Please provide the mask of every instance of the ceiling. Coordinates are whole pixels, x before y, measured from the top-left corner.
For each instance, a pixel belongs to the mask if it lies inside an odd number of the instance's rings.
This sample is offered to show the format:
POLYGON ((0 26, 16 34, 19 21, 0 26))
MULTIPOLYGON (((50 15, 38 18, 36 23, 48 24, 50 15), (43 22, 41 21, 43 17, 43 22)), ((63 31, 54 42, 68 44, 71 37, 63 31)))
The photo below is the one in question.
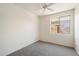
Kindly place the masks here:
MULTIPOLYGON (((44 13, 43 14, 43 9, 40 8, 45 4, 43 3, 19 3, 17 4, 16 5, 25 9, 31 12, 36 14, 37 15, 42 16, 43 15, 47 15, 59 12, 67 10, 74 8, 77 4, 78 3, 55 3, 52 5, 48 7, 54 10, 52 11, 46 9, 44 13)), ((50 3, 45 3, 48 4, 50 3)))

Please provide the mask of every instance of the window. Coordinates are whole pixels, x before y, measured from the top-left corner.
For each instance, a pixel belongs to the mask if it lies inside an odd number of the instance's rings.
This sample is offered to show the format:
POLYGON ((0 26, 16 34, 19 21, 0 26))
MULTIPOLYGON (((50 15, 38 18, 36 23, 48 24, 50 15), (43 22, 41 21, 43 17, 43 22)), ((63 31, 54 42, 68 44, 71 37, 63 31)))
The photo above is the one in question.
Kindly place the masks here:
POLYGON ((59 18, 56 20, 52 19, 54 20, 51 20, 51 32, 56 33, 69 33, 70 31, 70 15, 66 16, 57 17, 59 18))

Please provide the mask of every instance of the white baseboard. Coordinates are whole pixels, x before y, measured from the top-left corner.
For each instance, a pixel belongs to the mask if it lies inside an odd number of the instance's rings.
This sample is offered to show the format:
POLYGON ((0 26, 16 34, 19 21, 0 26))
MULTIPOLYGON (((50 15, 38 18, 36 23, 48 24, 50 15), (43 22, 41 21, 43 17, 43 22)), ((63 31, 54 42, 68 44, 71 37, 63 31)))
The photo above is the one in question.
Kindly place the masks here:
POLYGON ((40 40, 34 40, 36 41, 31 41, 29 44, 25 45, 23 45, 17 49, 10 51, 10 52, 3 55, 1 56, 6 56, 16 51, 21 49, 34 43, 40 40))

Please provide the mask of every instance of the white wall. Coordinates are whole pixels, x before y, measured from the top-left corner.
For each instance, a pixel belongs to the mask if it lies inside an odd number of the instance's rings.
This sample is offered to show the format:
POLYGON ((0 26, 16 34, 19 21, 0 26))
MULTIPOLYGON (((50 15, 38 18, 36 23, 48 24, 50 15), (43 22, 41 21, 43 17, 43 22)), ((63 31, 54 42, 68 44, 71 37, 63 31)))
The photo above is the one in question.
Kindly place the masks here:
POLYGON ((49 42, 62 45, 72 47, 74 47, 74 43, 73 34, 73 10, 74 9, 70 10, 67 11, 54 14, 45 16, 41 16, 38 18, 40 18, 39 22, 40 20, 40 26, 39 24, 40 28, 40 37, 39 35, 40 39, 41 40, 47 42, 49 42), (54 33, 52 32, 51 34, 50 29, 50 21, 51 19, 56 20, 54 19, 60 16, 65 16, 66 15, 72 15, 71 20, 70 30, 71 32, 67 34, 61 34, 54 33))
POLYGON ((38 41, 38 17, 34 14, 27 11, 22 8, 16 6, 11 4, 0 4, 0 55, 6 55, 11 53, 28 45, 33 43, 34 42, 38 41))
POLYGON ((78 54, 79 54, 79 3, 75 8, 75 48, 78 54))
MULTIPOLYGON (((6 55, 15 51, 28 45, 32 43, 37 41, 38 39, 38 20, 37 16, 32 13, 31 13, 27 11, 22 8, 18 7, 14 5, 6 5, 8 4, 2 5, 0 3, 0 55, 6 55)), ((49 26, 50 28, 50 21, 48 20, 49 18, 49 16, 45 16, 47 17, 40 17, 39 22, 39 27, 40 25, 39 29, 40 33, 40 37, 39 37, 41 40, 53 43, 59 43, 59 44, 62 42, 56 42, 58 41, 57 39, 61 40, 63 42, 63 39, 59 37, 58 36, 57 34, 53 35, 54 34, 50 33, 49 26), (45 19, 47 20, 42 20, 45 19)), ((78 27, 79 21, 79 6, 78 4, 75 8, 75 48, 79 55, 79 36, 78 38, 79 34, 79 25, 78 27)), ((73 43, 69 44, 73 46, 73 43)), ((68 43, 63 43, 65 44, 66 44, 68 43)))

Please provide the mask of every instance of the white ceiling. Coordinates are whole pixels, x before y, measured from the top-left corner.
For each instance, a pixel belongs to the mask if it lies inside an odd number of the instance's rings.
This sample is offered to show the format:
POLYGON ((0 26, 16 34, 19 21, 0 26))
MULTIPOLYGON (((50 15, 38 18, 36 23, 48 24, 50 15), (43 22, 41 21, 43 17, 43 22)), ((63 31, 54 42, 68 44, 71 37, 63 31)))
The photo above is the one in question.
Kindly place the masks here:
POLYGON ((35 13, 35 14, 40 16, 45 15, 51 14, 63 11, 68 10, 73 8, 78 4, 76 3, 56 3, 48 7, 54 10, 52 11, 46 9, 44 13, 43 14, 43 9, 40 8, 43 6, 43 3, 19 3, 17 4, 16 5, 25 9, 33 13, 35 13))

